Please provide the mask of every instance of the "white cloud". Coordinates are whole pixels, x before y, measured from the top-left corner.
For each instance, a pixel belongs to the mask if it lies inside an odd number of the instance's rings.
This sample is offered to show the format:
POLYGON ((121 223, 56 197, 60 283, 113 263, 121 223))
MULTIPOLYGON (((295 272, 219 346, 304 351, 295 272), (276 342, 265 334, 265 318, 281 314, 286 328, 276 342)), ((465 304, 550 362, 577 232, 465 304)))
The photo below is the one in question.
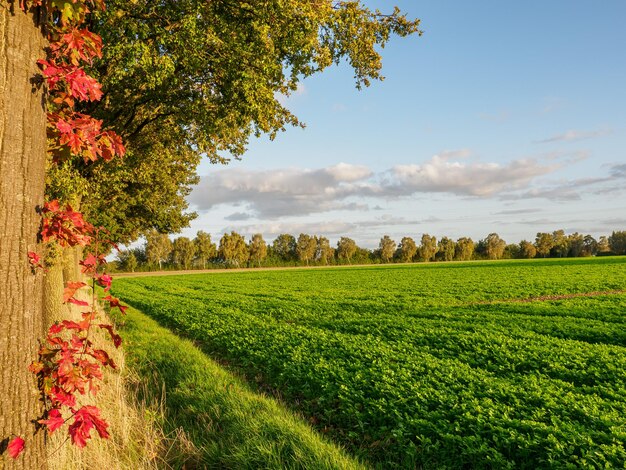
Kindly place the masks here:
POLYGON ((452 161, 446 156, 435 155, 430 161, 420 165, 400 165, 393 168, 393 175, 398 183, 398 187, 403 188, 405 192, 446 192, 461 195, 478 196, 485 197, 504 191, 526 187, 533 178, 549 173, 558 168, 558 164, 548 165, 542 165, 533 159, 524 159, 516 160, 506 165, 479 162, 467 163, 452 161))
POLYGON ((576 141, 606 136, 612 134, 613 131, 610 129, 600 129, 602 130, 589 131, 569 130, 561 134, 555 135, 545 139, 537 141, 537 143, 542 143, 565 142, 576 141))
MULTIPOLYGON (((233 221, 240 221, 254 218, 267 220, 335 211, 345 211, 362 212, 381 209, 391 200, 435 193, 474 198, 488 198, 497 196, 501 199, 518 199, 524 197, 539 197, 556 198, 551 192, 562 193, 562 188, 534 188, 536 178, 553 172, 564 164, 553 158, 544 164, 533 158, 518 159, 505 164, 482 162, 469 159, 469 150, 443 152, 420 164, 398 165, 388 170, 375 173, 365 166, 342 163, 324 168, 314 169, 291 168, 271 170, 223 169, 203 177, 190 196, 189 201, 196 210, 208 210, 220 205, 239 207, 225 219, 233 221)), ((575 191, 568 187, 571 193, 564 197, 569 199, 573 198, 575 191)), ((612 171, 619 173, 626 171, 616 166, 612 171)))

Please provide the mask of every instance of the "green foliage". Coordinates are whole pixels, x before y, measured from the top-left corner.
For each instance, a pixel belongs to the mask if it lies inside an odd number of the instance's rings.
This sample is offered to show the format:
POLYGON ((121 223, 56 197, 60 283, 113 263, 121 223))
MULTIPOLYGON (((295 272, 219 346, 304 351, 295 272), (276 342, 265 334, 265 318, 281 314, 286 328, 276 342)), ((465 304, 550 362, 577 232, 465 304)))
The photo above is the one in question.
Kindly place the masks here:
POLYGON ((611 236, 608 237, 608 242, 611 250, 613 254, 618 255, 622 255, 626 254, 626 231, 613 231, 611 236))
POLYGON ((276 99, 278 94, 287 95, 294 91, 301 80, 345 59, 354 69, 357 86, 368 85, 371 79, 381 79, 381 57, 377 49, 386 43, 392 34, 403 36, 418 32, 418 20, 409 20, 396 9, 388 15, 370 10, 359 1, 303 0, 271 0, 258 5, 253 2, 217 2, 201 0, 166 0, 159 2, 144 0, 108 0, 106 12, 99 15, 93 26, 108 46, 96 68, 108 98, 92 110, 108 124, 119 123, 118 127, 129 144, 152 133, 157 140, 165 138, 188 145, 214 161, 225 160, 218 151, 227 151, 236 156, 241 155, 251 134, 267 133, 272 137, 288 125, 299 125, 299 120, 276 99))
POLYGON ((334 258, 335 254, 335 250, 330 246, 330 241, 325 237, 321 236, 316 238, 317 246, 316 248, 315 259, 323 265, 328 265, 330 261, 334 258))
POLYGON ((436 237, 432 236, 428 234, 423 234, 421 240, 421 244, 419 248, 419 253, 422 260, 427 262, 433 260, 437 252, 437 242, 436 237))
POLYGON ((354 240, 348 237, 341 237, 337 244, 337 248, 336 253, 338 260, 346 260, 349 264, 357 251, 357 246, 354 240))
POLYGON ((272 245, 272 250, 274 254, 284 261, 288 261, 296 259, 296 241, 295 237, 289 234, 280 234, 274 241, 272 245))
POLYGON ((416 254, 418 250, 418 248, 414 240, 410 237, 403 237, 399 246, 397 255, 401 262, 410 262, 416 254))
POLYGON ((537 251, 534 245, 530 242, 526 240, 522 240, 520 243, 520 257, 526 259, 531 259, 535 257, 537 253, 537 251))
POLYGON ((332 436, 379 468, 621 468, 626 460, 624 417, 626 413, 625 294, 550 300, 549 296, 626 289, 626 259, 618 258, 543 260, 325 269, 254 272, 236 274, 120 279, 114 284, 115 293, 163 323, 192 338, 207 352, 227 361, 262 385, 277 389, 286 400, 332 436), (535 302, 518 301, 535 296, 535 302))
POLYGON ((216 246, 211 240, 211 235, 203 231, 198 231, 193 241, 195 247, 195 251, 196 257, 200 264, 204 270, 208 261, 216 256, 217 252, 216 246))
POLYGON ((172 249, 172 243, 166 234, 160 233, 155 230, 152 230, 145 234, 146 241, 145 248, 146 258, 148 262, 159 266, 160 270, 162 267, 162 263, 168 260, 172 249))
POLYGON ((484 241, 484 246, 486 257, 491 260, 496 260, 502 258, 506 247, 506 242, 500 238, 497 233, 490 233, 484 241))
POLYGON ((249 257, 249 251, 243 236, 234 231, 229 234, 224 234, 220 240, 220 244, 218 250, 218 256, 226 265, 239 267, 247 261, 249 257))
POLYGON ((298 238, 296 242, 296 253, 300 261, 304 261, 308 266, 309 260, 314 258, 317 247, 317 242, 316 237, 301 233, 298 238))
POLYGON ((260 266, 261 262, 267 257, 267 245, 261 234, 257 233, 252 236, 249 246, 249 256, 250 260, 260 266))
POLYGON ((553 238, 549 233, 545 233, 539 232, 541 233, 537 233, 536 238, 535 245, 537 253, 538 254, 543 257, 547 256, 552 248, 554 243, 553 238))
POLYGON ((396 249, 396 245, 395 241, 391 239, 388 235, 384 235, 381 239, 379 243, 379 247, 378 251, 380 258, 383 263, 388 263, 392 259, 396 249))
POLYGON ((437 254, 436 256, 440 259, 444 261, 450 261, 454 259, 455 254, 456 246, 455 242, 451 239, 444 236, 440 240, 437 246, 437 254))
POLYGON ((474 243, 472 239, 466 237, 462 237, 457 240, 455 250, 455 259, 462 261, 467 261, 471 260, 474 253, 474 243))
POLYGON ((166 435, 180 435, 181 427, 191 443, 175 441, 176 447, 170 448, 164 458, 167 468, 291 469, 329 469, 355 470, 365 467, 312 430, 309 425, 272 398, 254 392, 238 378, 210 359, 190 342, 181 339, 138 311, 130 308, 121 331, 126 345, 126 367, 132 378, 136 378, 137 387, 134 391, 138 401, 150 410, 155 405, 163 414, 165 419, 161 425, 166 435))
POLYGON ((196 254, 194 242, 186 237, 178 237, 173 241, 171 254, 170 254, 173 264, 184 269, 190 269, 193 260, 196 254))

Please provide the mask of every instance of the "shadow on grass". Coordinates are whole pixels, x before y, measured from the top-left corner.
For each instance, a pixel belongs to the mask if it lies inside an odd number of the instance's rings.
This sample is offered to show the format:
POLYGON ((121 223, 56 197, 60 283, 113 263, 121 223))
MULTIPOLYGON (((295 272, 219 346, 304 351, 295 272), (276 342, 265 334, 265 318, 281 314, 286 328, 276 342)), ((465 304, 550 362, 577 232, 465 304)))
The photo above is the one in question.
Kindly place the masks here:
POLYGON ((317 433, 305 422, 273 399, 254 392, 238 378, 225 370, 204 354, 189 341, 180 338, 135 309, 130 309, 121 331, 124 338, 128 365, 137 399, 148 405, 148 409, 162 408, 162 430, 173 439, 165 461, 174 468, 299 469, 355 469, 366 467, 317 433))

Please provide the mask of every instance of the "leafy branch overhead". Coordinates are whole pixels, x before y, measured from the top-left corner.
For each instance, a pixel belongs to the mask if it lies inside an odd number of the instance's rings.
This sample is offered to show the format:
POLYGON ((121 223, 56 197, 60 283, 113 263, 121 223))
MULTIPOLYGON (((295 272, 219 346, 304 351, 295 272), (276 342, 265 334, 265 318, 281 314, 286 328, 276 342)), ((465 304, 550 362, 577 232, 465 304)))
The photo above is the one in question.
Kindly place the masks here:
POLYGON ((109 45, 97 67, 97 73, 103 85, 105 99, 89 106, 92 112, 109 123, 114 122, 129 144, 156 129, 177 133, 180 138, 215 161, 225 160, 218 152, 224 150, 241 156, 250 134, 268 133, 272 137, 287 125, 301 125, 300 121, 280 103, 276 94, 288 95, 296 89, 299 81, 345 59, 353 69, 357 87, 368 86, 371 80, 381 79, 382 61, 377 46, 383 47, 393 34, 403 36, 418 32, 419 20, 409 20, 396 8, 388 15, 368 9, 360 1, 334 2, 326 0, 275 0, 261 2, 208 2, 200 0, 168 0, 161 2, 112 0, 93 26, 109 45))

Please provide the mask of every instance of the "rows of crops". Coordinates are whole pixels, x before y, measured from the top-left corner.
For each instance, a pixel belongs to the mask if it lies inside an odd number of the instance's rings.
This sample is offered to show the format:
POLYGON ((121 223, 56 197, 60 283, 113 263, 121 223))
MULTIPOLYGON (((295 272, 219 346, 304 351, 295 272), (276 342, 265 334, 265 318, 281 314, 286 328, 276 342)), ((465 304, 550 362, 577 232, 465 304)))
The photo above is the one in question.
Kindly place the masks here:
POLYGON ((169 327, 198 341, 207 353, 227 361, 256 381, 277 391, 321 429, 376 466, 440 468, 508 468, 623 467, 626 460, 626 294, 521 302, 517 299, 626 289, 626 257, 589 260, 560 260, 253 272, 124 279, 117 280, 116 294, 169 327))

